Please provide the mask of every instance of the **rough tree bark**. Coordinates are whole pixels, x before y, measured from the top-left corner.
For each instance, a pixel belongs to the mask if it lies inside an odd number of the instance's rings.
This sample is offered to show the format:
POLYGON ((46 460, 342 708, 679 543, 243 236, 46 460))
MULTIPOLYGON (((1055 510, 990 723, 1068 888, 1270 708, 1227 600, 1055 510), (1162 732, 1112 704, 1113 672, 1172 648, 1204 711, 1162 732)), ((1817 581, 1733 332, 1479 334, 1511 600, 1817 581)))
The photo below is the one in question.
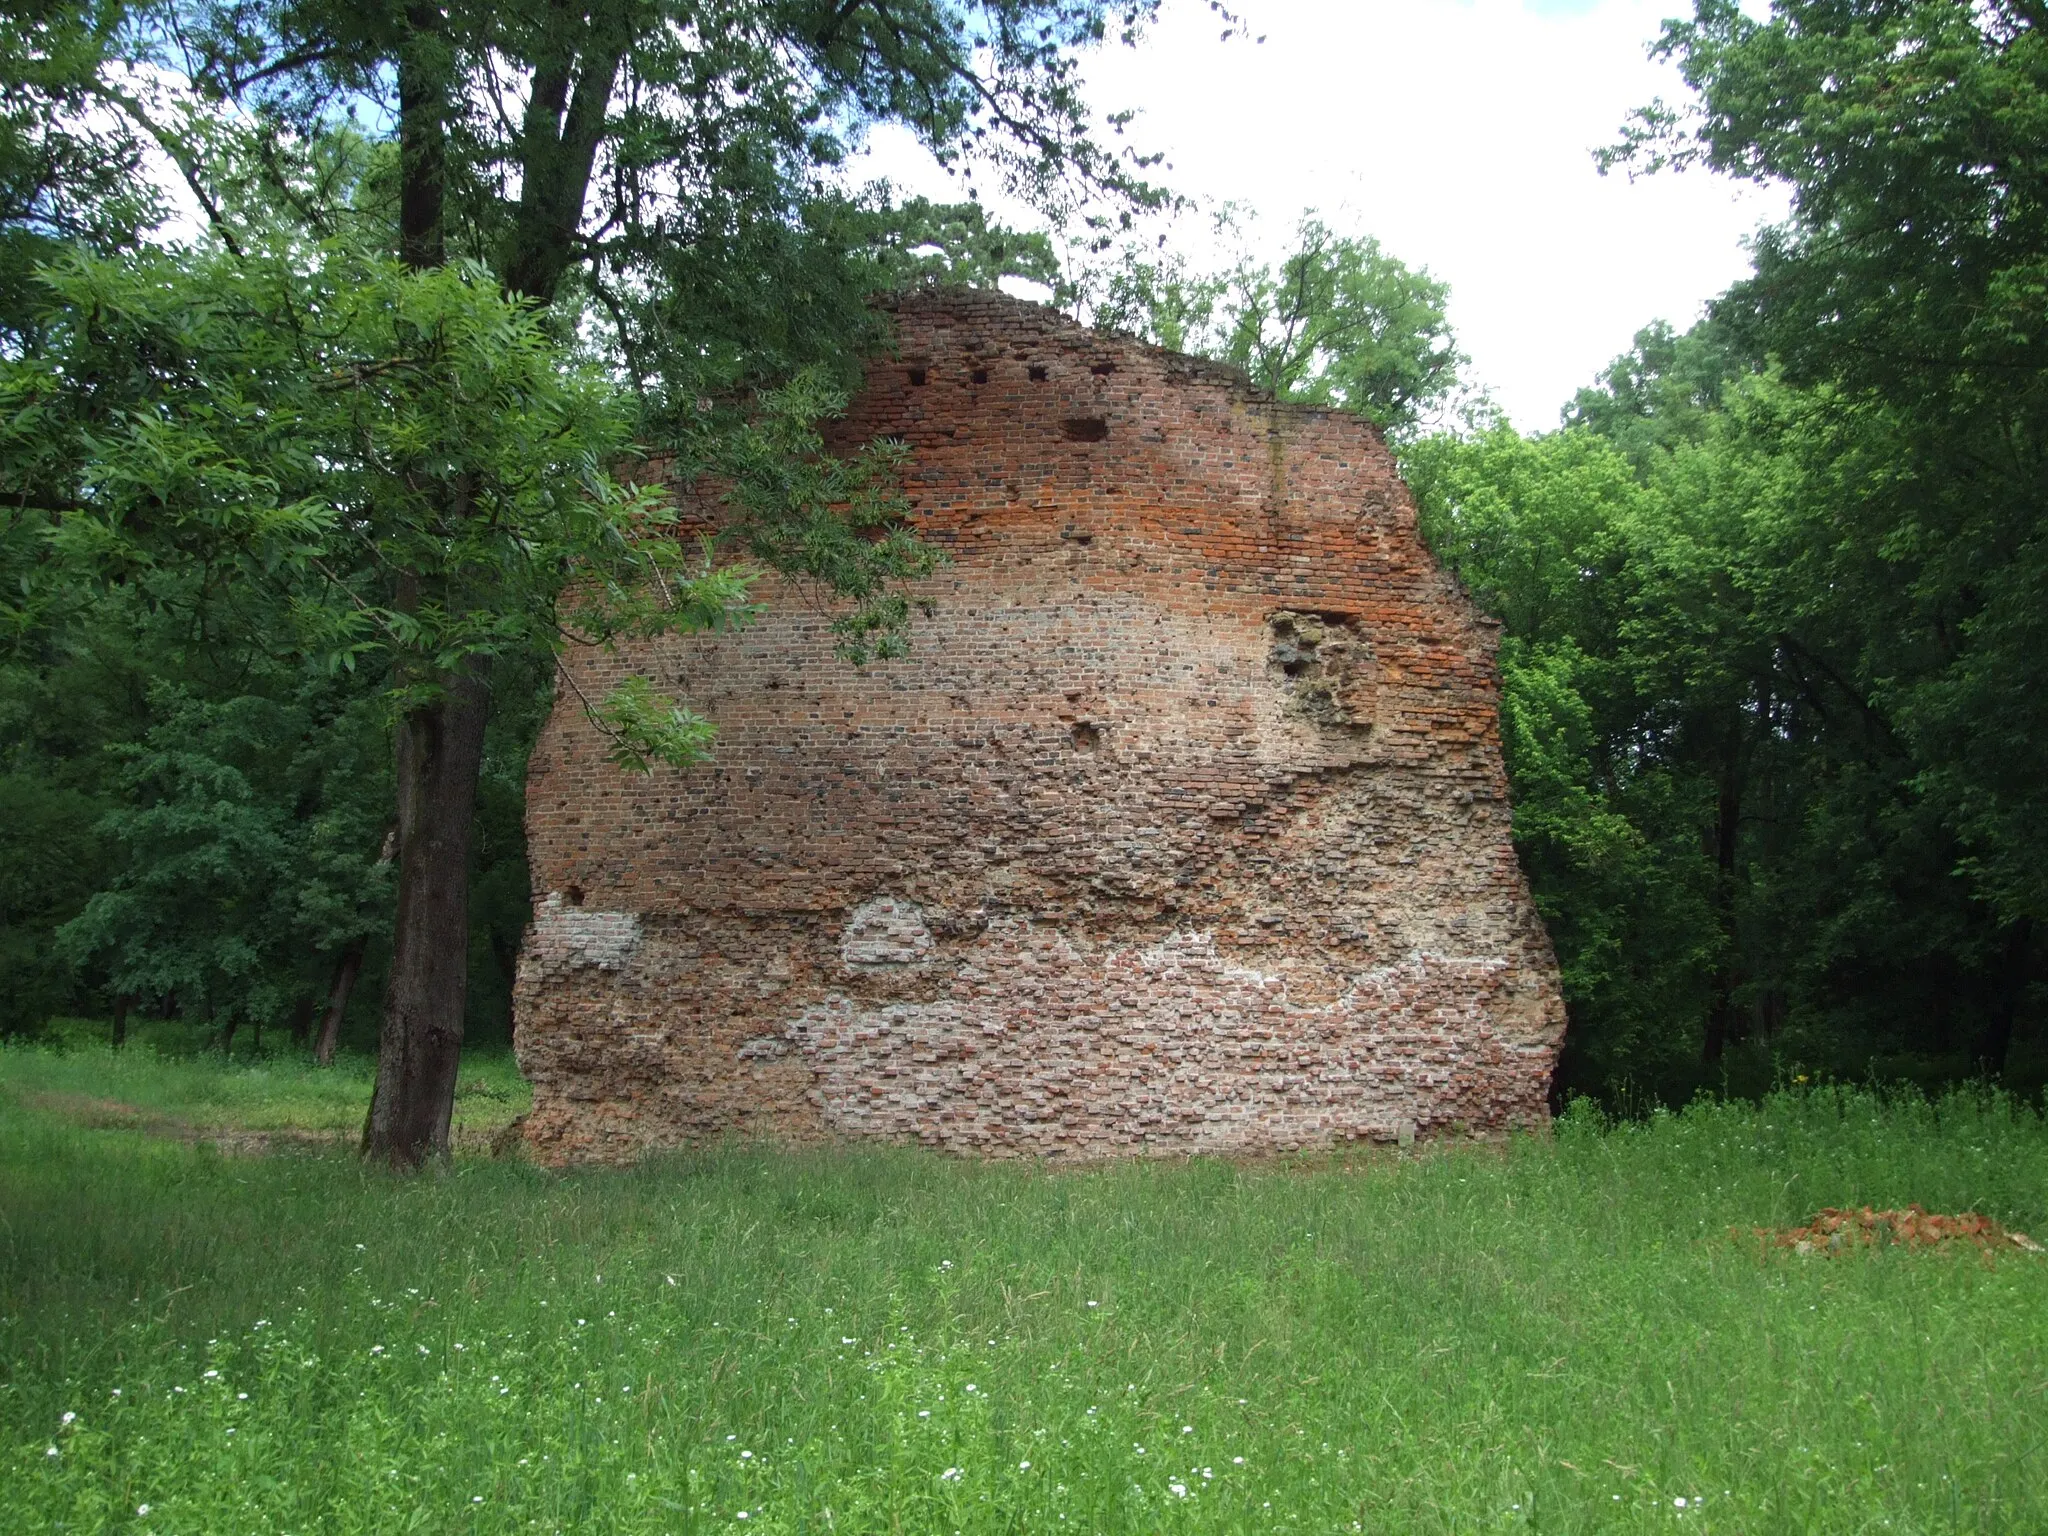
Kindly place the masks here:
MULTIPOLYGON (((482 665, 438 680, 441 696, 410 710, 401 721, 397 741, 399 894, 391 978, 380 1035, 378 1078, 362 1141, 363 1156, 410 1168, 447 1150, 466 1003, 469 855, 489 696, 482 665)), ((510 292, 546 302, 569 262, 613 80, 623 54, 624 24, 604 5, 581 32, 563 38, 560 57, 539 73, 524 124, 522 204, 501 273, 510 292)), ((439 6, 417 0, 405 10, 404 41, 398 54, 401 255, 417 271, 444 263, 446 122, 455 81, 439 6)))
MULTIPOLYGON (((446 1152, 466 1004, 467 888, 470 838, 488 699, 481 675, 441 677, 439 695, 409 707, 399 720, 395 743, 399 884, 392 964, 379 1041, 378 1072, 360 1146, 363 1157, 408 1169, 446 1152)), ((446 127, 452 78, 439 6, 416 1, 406 7, 398 63, 401 258, 416 272, 440 267, 446 260, 444 220, 446 127)), ((400 607, 417 608, 420 580, 410 572, 401 578, 400 607)))
MULTIPOLYGON (((361 1145, 364 1157, 410 1168, 447 1151, 466 1001, 470 843, 489 699, 484 667, 436 678, 442 695, 403 716, 397 738, 399 893, 391 977, 380 1034, 377 1082, 361 1145)), ((510 237, 499 258, 507 292, 545 304, 576 257, 574 242, 630 26, 624 5, 607 0, 564 26, 555 57, 538 69, 521 133, 521 194, 510 237)), ((401 257, 415 271, 445 263, 446 127, 458 85, 442 10, 431 0, 414 0, 405 7, 398 63, 401 257)), ((470 515, 456 491, 449 517, 470 515)), ((401 580, 418 594, 418 576, 401 580)))
POLYGON ((441 695, 404 713, 397 734, 399 892, 391 975, 380 1035, 377 1079, 361 1145, 364 1157, 408 1169, 447 1152, 466 1006, 468 946, 468 881, 473 819, 489 705, 488 688, 480 666, 444 679, 441 695))

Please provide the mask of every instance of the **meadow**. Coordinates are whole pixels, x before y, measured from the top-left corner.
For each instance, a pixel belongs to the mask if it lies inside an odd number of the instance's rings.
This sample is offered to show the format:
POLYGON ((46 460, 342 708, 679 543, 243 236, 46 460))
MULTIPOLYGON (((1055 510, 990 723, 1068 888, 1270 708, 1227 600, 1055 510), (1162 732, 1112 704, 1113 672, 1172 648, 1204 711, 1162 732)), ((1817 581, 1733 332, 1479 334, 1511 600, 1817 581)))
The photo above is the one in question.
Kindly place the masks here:
MULTIPOLYGON (((788 1153, 734 1146, 623 1169, 554 1173, 477 1153, 411 1181, 363 1170, 347 1153, 368 1071, 13 1046, 0 1056, 0 1532, 957 1532, 2014 1531, 2048 1529, 2048 1259, 2020 1252, 1869 1250, 1805 1257, 1741 1235, 1849 1204, 1971 1210, 2048 1237, 2048 1132, 2038 1112, 1987 1092, 1927 1100, 1830 1087, 1613 1124, 1577 1109, 1549 1136, 1257 1165, 1201 1161, 1066 1170, 964 1163, 906 1149, 788 1153)), ((519 1107, 517 1076, 502 1056, 463 1072, 476 1141, 519 1107)))

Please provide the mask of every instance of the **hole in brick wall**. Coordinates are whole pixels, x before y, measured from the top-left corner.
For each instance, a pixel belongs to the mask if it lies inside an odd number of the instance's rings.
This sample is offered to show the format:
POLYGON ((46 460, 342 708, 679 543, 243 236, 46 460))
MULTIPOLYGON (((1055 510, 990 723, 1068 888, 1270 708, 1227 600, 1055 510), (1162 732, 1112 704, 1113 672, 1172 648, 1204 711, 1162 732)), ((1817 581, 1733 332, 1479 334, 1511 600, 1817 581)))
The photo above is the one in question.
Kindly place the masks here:
POLYGON ((1094 724, 1087 722, 1079 722, 1072 726, 1070 734, 1073 745, 1078 751, 1089 752, 1096 750, 1100 742, 1100 729, 1094 724))
POLYGON ((1069 418, 1062 422, 1062 434, 1068 440, 1086 442, 1097 442, 1105 440, 1109 434, 1106 419, 1101 417, 1069 418))
POLYGON ((1268 666, 1285 681, 1292 711, 1321 725, 1371 729, 1371 696, 1376 686, 1376 665, 1371 644, 1353 616, 1309 610, 1280 610, 1268 615, 1268 666))
POLYGON ((921 367, 912 367, 907 370, 907 376, 911 386, 926 386, 928 376, 926 368, 921 367))
POLYGON ((971 371, 971 379, 974 384, 982 385, 989 383, 989 371, 984 368, 977 368, 971 371))
POLYGON ((1048 379, 1048 369, 1043 365, 1030 365, 1027 370, 1029 379, 1035 382, 1042 382, 1048 379))
POLYGON ((565 887, 564 898, 570 906, 581 907, 585 899, 585 892, 581 886, 573 883, 565 887))
POLYGON ((1093 539, 1093 534, 1079 532, 1070 525, 1060 531, 1062 540, 1071 542, 1084 546, 1092 545, 1093 539))
POLYGON ((1097 362, 1091 366, 1091 373, 1097 376, 1107 376, 1115 373, 1117 369, 1115 362, 1097 362))

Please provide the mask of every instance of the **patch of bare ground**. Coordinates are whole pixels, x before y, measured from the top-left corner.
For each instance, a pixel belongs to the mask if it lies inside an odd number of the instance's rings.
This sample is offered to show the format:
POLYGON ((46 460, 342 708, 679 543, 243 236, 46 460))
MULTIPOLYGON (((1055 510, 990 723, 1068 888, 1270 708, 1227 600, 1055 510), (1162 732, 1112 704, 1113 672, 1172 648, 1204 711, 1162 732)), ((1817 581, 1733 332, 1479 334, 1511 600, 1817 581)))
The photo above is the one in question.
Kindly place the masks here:
MULTIPOLYGON (((193 1146, 207 1145, 226 1157, 252 1157, 286 1153, 352 1151, 358 1143, 358 1132, 337 1128, 285 1127, 260 1128, 200 1122, 110 1098, 63 1092, 33 1092, 16 1095, 22 1106, 52 1114, 84 1129, 126 1131, 193 1146)), ((491 1126, 472 1128, 457 1125, 450 1135, 456 1151, 462 1153, 491 1153, 503 1129, 491 1126)))

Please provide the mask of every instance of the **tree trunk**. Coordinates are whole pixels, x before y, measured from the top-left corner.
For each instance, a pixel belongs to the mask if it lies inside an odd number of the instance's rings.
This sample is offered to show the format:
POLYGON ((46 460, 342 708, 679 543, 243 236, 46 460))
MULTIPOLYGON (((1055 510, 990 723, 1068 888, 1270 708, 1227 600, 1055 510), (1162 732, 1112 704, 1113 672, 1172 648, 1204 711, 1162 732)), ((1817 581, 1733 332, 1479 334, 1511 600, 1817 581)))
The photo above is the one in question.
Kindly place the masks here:
POLYGON ((404 713, 397 734, 399 892, 391 976, 380 1037, 378 1073, 362 1142, 363 1156, 410 1169, 447 1151, 466 1005, 470 847, 489 698, 480 663, 443 679, 441 696, 404 713))
POLYGON ((295 1001, 290 1030, 294 1046, 303 1049, 310 1034, 313 1017, 316 1007, 315 999, 309 994, 301 994, 295 1001))
MULTIPOLYGON (((363 1157, 410 1169, 446 1152, 466 1004, 469 852, 488 698, 479 664, 438 678, 439 696, 406 709, 396 733, 399 888, 391 972, 380 1033, 377 1077, 360 1147, 363 1157)), ((399 240, 401 259, 414 271, 432 270, 445 262, 445 139, 453 77, 442 11, 429 0, 409 0, 397 63, 400 177, 399 240)), ((399 607, 413 612, 421 600, 417 581, 409 575, 400 581, 399 607)), ((401 660, 400 681, 429 682, 411 671, 401 660)))
POLYGON ((1739 1043, 1743 1034, 1734 996, 1739 980, 1739 956, 1736 931, 1736 872, 1741 801, 1740 751, 1732 744, 1721 777, 1715 834, 1716 881, 1715 897, 1725 954, 1717 972, 1703 1046, 1703 1060, 1710 1065, 1720 1062, 1729 1043, 1739 1043))
POLYGON ((354 986, 362 966, 367 945, 367 936, 352 940, 338 958, 330 987, 329 997, 314 1050, 315 1061, 322 1067, 331 1066, 338 1042, 338 1036, 354 986))
POLYGON ((400 256, 407 266, 416 271, 439 268, 446 260, 444 225, 446 120, 450 110, 451 59, 439 4, 414 2, 406 6, 404 39, 397 58, 400 178, 399 198, 400 256))
POLYGON ((2032 920, 2022 918, 2008 930, 2000 994, 1976 1043, 1978 1069, 1988 1077, 2002 1077, 2009 1054, 2017 1017, 2023 1006, 2032 978, 2032 920))
POLYGON ((123 993, 116 996, 111 1032, 111 1044, 113 1049, 120 1050, 125 1046, 127 1027, 127 1018, 133 999, 130 994, 123 993))

